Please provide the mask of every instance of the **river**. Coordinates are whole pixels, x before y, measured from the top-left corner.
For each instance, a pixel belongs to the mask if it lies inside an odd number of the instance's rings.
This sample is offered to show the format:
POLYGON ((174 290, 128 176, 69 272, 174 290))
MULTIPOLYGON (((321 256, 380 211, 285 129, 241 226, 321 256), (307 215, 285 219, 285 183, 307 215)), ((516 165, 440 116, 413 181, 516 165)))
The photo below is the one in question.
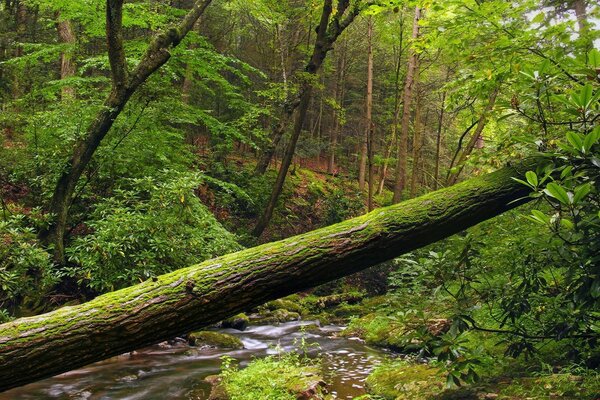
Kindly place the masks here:
POLYGON ((230 329, 219 330, 239 337, 245 346, 243 350, 201 349, 188 346, 183 340, 174 343, 157 345, 95 363, 86 367, 0 394, 0 400, 31 399, 102 400, 163 400, 170 399, 207 400, 211 387, 203 381, 205 377, 219 373, 222 356, 227 355, 239 361, 242 367, 256 357, 262 357, 282 351, 296 351, 303 336, 309 345, 311 356, 322 357, 323 375, 328 384, 329 393, 336 399, 350 399, 365 394, 364 383, 367 376, 388 354, 383 350, 370 347, 355 339, 338 338, 335 334, 344 327, 330 325, 313 328, 317 321, 296 321, 275 325, 250 326, 243 332, 230 329), (310 333, 304 330, 304 325, 311 325, 310 333))

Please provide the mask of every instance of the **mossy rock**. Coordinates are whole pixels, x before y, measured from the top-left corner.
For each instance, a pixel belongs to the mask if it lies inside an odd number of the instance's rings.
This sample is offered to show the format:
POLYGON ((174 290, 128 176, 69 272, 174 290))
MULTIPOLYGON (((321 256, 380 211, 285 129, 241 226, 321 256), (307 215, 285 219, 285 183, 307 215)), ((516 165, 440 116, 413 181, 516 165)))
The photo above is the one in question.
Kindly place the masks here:
POLYGON ((240 331, 244 331, 247 327, 250 321, 249 317, 246 314, 242 313, 235 316, 225 320, 220 323, 219 327, 226 329, 228 328, 235 329, 240 331))
POLYGON ((352 304, 343 303, 336 307, 332 311, 333 315, 340 318, 348 318, 354 316, 359 316, 364 315, 366 311, 364 307, 358 304, 352 304))
POLYGON ((240 339, 235 336, 227 334, 211 331, 199 331, 188 334, 188 340, 191 345, 201 347, 212 347, 230 349, 243 349, 244 347, 240 339))
POLYGON ((255 324, 265 324, 280 323, 300 320, 301 317, 299 313, 282 309, 277 309, 273 311, 268 311, 263 314, 256 317, 251 320, 255 324))
POLYGON ((439 394, 444 391, 444 379, 439 369, 433 367, 426 364, 418 364, 402 361, 382 365, 377 367, 367 378, 367 389, 371 395, 378 396, 385 399, 408 400, 415 400, 428 399, 439 394))
POLYGON ((264 305, 268 310, 273 311, 280 309, 291 311, 302 315, 307 313, 307 310, 302 306, 300 302, 291 300, 286 298, 284 299, 280 299, 269 302, 264 305))

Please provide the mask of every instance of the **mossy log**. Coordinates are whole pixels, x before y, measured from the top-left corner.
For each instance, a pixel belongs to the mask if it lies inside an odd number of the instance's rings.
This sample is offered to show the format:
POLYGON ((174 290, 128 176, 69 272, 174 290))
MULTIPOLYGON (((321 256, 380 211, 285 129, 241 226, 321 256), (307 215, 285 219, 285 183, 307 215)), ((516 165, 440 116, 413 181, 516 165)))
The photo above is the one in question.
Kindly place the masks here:
POLYGON ((363 216, 304 234, 230 254, 170 273, 134 286, 107 294, 81 305, 65 307, 43 315, 19 319, 0 326, 0 391, 32 382, 205 327, 261 304, 359 271, 449 236, 510 209, 527 200, 513 201, 527 195, 527 188, 510 178, 524 173, 527 168, 521 165, 500 170, 427 195, 374 211, 363 216))

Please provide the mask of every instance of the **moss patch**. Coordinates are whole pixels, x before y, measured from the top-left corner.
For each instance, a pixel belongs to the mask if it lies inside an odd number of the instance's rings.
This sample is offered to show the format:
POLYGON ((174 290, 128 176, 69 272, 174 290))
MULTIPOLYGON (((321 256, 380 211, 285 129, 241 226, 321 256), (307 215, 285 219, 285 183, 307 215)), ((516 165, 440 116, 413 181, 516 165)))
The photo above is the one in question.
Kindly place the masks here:
POLYGON ((402 361, 386 364, 377 367, 367 379, 367 387, 370 394, 381 397, 385 399, 428 399, 437 394, 443 391, 443 378, 439 369, 423 364, 415 364, 402 361))
POLYGON ((231 399, 240 400, 272 399, 283 400, 312 399, 323 399, 324 384, 317 365, 311 365, 304 363, 295 354, 286 356, 270 357, 255 360, 245 368, 240 370, 230 367, 226 368, 221 375, 226 392, 231 399))
POLYGON ((189 344, 196 346, 207 346, 220 348, 237 349, 243 349, 243 344, 240 339, 232 335, 210 331, 200 331, 189 334, 188 338, 189 344))

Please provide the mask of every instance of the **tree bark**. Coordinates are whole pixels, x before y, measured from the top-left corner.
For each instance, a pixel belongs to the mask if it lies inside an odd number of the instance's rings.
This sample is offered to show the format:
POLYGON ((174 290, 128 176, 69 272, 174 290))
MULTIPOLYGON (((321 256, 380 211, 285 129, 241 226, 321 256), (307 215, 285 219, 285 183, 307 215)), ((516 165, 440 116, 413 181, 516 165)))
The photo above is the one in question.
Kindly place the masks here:
MULTIPOLYGON (((76 72, 76 67, 73 58, 73 47, 76 42, 76 38, 69 20, 62 20, 59 13, 57 13, 58 22, 57 23, 57 29, 59 38, 61 42, 69 46, 66 50, 61 53, 61 69, 60 74, 61 80, 67 79, 73 77, 76 72)), ((61 91, 62 100, 74 99, 76 95, 75 88, 71 86, 64 86, 61 91)))
POLYGON ((54 245, 54 258, 57 263, 64 264, 64 242, 70 205, 78 182, 100 144, 131 97, 146 80, 169 60, 171 56, 169 49, 178 45, 192 28, 212 0, 197 0, 192 8, 179 24, 157 35, 153 38, 135 70, 129 73, 127 66, 123 42, 122 19, 123 0, 106 0, 106 34, 112 79, 112 87, 103 107, 89 127, 85 136, 75 146, 72 156, 58 180, 50 204, 50 211, 56 217, 48 228, 40 232, 40 238, 43 242, 54 245))
POLYGON ((414 197, 417 191, 417 187, 419 183, 419 171, 421 167, 421 154, 423 145, 421 116, 422 110, 422 100, 418 91, 419 83, 418 72, 417 70, 415 82, 416 93, 414 126, 413 147, 413 161, 411 179, 410 196, 414 197))
MULTIPOLYGON (((406 185, 406 174, 408 147, 408 137, 411 109, 411 103, 415 72, 417 67, 418 55, 413 47, 409 59, 403 97, 403 110, 401 127, 401 131, 398 140, 398 144, 396 174, 394 189, 393 202, 396 203, 400 201, 406 185)), ((419 35, 419 22, 421 15, 421 9, 417 6, 415 9, 415 14, 413 22, 412 41, 418 40, 419 35)))
MULTIPOLYGON (((434 175, 434 190, 437 190, 439 186, 439 174, 441 159, 442 135, 443 129, 443 125, 445 113, 446 99, 447 93, 445 90, 442 94, 441 103, 438 120, 438 124, 436 138, 435 166, 434 175)), ((446 75, 446 80, 448 82, 449 70, 446 75)))
POLYGON ((345 42, 339 55, 336 74, 335 98, 336 104, 334 108, 333 119, 333 126, 331 130, 329 148, 328 171, 329 174, 334 174, 335 170, 335 159, 338 141, 342 125, 342 115, 345 91, 344 83, 345 79, 346 55, 346 45, 345 42))
POLYGON ((535 167, 531 161, 494 172, 430 194, 372 212, 363 216, 311 232, 217 258, 155 278, 134 286, 104 295, 82 305, 65 307, 43 315, 19 319, 0 326, 0 391, 48 377, 204 327, 270 300, 294 293, 359 271, 454 234, 527 201, 528 188, 512 179, 535 167))
POLYGON ((380 172, 377 194, 383 193, 388 171, 389 163, 389 158, 391 157, 392 149, 397 144, 397 131, 400 112, 400 72, 403 52, 404 32, 404 15, 401 13, 400 20, 400 30, 398 50, 398 55, 395 68, 394 100, 394 111, 390 138, 386 146, 383 166, 380 172))

